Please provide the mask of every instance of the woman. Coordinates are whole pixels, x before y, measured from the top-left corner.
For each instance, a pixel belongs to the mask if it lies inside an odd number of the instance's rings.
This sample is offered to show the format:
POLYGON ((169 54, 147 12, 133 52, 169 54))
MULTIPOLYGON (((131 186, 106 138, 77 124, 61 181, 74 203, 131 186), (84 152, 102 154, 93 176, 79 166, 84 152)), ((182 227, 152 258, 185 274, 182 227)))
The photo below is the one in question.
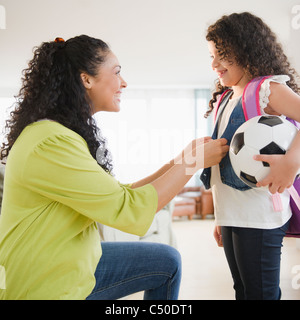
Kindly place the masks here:
POLYGON ((168 246, 148 243, 105 243, 100 244, 96 221, 136 235, 144 235, 151 224, 156 212, 165 206, 182 188, 194 173, 200 168, 218 163, 228 150, 225 139, 215 141, 197 140, 190 144, 179 156, 152 175, 129 186, 118 183, 111 175, 112 166, 109 153, 92 117, 98 111, 119 112, 121 91, 128 86, 120 74, 120 65, 116 57, 103 41, 83 35, 65 41, 59 37, 53 42, 44 43, 34 52, 34 57, 25 71, 18 105, 7 124, 8 130, 7 142, 3 147, 1 157, 7 159, 2 212, 0 224, 0 264, 5 272, 5 284, 0 292, 1 299, 116 299, 145 289, 145 299, 177 299, 181 274, 180 257, 177 251, 168 246))

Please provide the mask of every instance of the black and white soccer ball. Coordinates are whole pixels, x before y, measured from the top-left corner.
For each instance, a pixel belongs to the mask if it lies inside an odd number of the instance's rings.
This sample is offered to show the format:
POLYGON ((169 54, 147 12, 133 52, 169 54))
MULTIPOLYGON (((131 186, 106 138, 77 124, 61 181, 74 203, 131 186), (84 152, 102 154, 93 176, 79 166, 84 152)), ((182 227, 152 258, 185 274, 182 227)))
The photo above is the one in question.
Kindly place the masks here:
POLYGON ((277 116, 257 116, 245 122, 238 128, 233 137, 230 146, 229 155, 232 166, 237 176, 246 184, 251 187, 256 187, 256 183, 266 177, 270 170, 269 164, 264 162, 254 160, 252 156, 259 154, 285 154, 289 148, 298 131, 298 129, 291 123, 287 120, 277 116))

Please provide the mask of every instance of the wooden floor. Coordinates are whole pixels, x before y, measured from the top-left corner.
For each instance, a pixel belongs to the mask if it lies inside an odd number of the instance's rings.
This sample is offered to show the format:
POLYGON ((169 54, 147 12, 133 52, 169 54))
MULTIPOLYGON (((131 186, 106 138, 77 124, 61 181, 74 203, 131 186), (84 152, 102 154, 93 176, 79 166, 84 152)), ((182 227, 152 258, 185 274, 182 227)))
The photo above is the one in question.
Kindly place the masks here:
MULTIPOLYGON (((176 235, 178 246, 182 259, 183 270, 181 288, 179 298, 181 300, 234 300, 234 292, 232 288, 232 280, 223 249, 216 246, 212 233, 214 225, 214 221, 210 219, 205 220, 195 219, 191 221, 184 218, 173 221, 173 229, 176 235)), ((296 288, 300 286, 300 249, 297 249, 295 239, 285 238, 284 242, 284 246, 282 250, 281 277, 282 300, 300 300, 300 289, 296 288), (297 273, 293 273, 293 268, 297 273)), ((137 300, 142 299, 142 293, 138 293, 129 297, 130 299, 137 300)))

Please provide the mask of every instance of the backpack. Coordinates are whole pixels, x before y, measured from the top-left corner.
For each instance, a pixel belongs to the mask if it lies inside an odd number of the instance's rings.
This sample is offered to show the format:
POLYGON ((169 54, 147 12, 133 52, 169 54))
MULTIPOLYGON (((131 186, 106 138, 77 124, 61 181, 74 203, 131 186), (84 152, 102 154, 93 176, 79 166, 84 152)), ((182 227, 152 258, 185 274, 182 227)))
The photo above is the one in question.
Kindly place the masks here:
MULTIPOLYGON (((248 83, 244 90, 242 100, 242 105, 246 121, 253 117, 261 115, 259 101, 259 91, 262 84, 269 76, 259 77, 254 79, 248 83)), ((290 203, 291 208, 292 212, 292 216, 290 220, 289 228, 286 233, 286 237, 293 237, 300 238, 300 179, 296 179, 292 187, 288 189, 291 196, 290 203)), ((272 195, 274 207, 274 209, 280 211, 281 203, 280 195, 278 194, 272 195)), ((300 130, 300 124, 294 120, 289 118, 285 118, 289 121, 295 125, 300 130)))

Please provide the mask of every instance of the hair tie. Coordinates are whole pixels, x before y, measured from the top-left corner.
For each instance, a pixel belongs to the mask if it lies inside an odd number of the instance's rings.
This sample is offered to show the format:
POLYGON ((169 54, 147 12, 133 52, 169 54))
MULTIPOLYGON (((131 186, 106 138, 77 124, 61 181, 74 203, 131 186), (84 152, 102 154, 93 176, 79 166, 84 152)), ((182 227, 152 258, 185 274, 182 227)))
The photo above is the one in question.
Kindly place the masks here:
POLYGON ((59 37, 58 36, 55 40, 56 43, 64 43, 65 41, 63 38, 59 37))

